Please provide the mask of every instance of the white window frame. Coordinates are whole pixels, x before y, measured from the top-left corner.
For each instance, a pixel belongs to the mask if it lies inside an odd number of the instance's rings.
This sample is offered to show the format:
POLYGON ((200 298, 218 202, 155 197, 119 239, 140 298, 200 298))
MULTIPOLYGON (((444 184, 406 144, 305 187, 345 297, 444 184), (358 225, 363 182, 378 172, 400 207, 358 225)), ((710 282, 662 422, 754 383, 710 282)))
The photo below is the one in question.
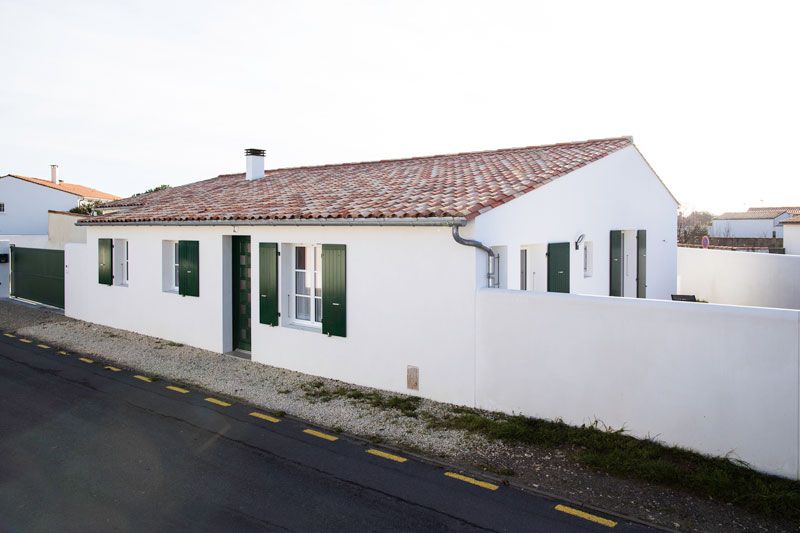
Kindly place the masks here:
POLYGON ((162 292, 175 293, 179 293, 179 256, 178 251, 179 245, 179 241, 175 240, 164 240, 162 243, 162 292))
POLYGON ((174 241, 172 247, 172 283, 171 288, 173 292, 179 292, 179 279, 180 275, 179 252, 179 241, 174 241))
POLYGON ((316 296, 316 287, 319 285, 321 294, 321 278, 322 274, 321 253, 321 245, 317 244, 297 244, 292 246, 291 263, 291 292, 290 296, 291 310, 291 314, 290 319, 292 323, 303 326, 322 329, 321 316, 317 322, 316 300, 320 300, 320 313, 322 308, 321 301, 322 296, 316 296), (297 289, 297 273, 304 272, 307 280, 309 273, 312 274, 311 291, 309 295, 298 294, 297 289), (305 269, 297 269, 297 248, 306 248, 306 257, 308 260, 308 248, 312 250, 311 256, 312 260, 311 270, 307 264, 305 269), (296 302, 298 297, 310 300, 309 310, 310 320, 299 318, 297 316, 296 302))
POLYGON ((113 278, 113 284, 117 286, 127 287, 129 280, 129 248, 127 239, 112 239, 112 256, 114 263, 112 270, 113 278))

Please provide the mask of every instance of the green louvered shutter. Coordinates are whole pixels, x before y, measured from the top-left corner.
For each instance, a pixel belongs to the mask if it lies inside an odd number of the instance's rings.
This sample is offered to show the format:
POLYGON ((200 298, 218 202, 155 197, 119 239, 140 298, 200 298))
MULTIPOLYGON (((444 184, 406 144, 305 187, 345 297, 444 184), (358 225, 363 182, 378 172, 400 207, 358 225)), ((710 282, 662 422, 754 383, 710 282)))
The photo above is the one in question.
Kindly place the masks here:
POLYGON ((113 249, 112 239, 106 238, 98 239, 98 280, 100 284, 111 285, 113 284, 113 249))
POLYGON ((622 232, 618 230, 611 230, 610 235, 610 296, 622 296, 622 282, 623 268, 622 245, 622 232))
POLYGON ((186 296, 199 296, 199 241, 179 241, 179 294, 186 296))
POLYGON ((260 323, 273 326, 277 326, 279 317, 278 306, 278 252, 277 243, 259 243, 259 319, 260 323))
POLYGON ((646 230, 637 230, 637 298, 646 298, 646 230))
POLYGON ((322 332, 332 336, 346 337, 346 245, 322 244, 322 306, 323 310, 322 327, 322 332))

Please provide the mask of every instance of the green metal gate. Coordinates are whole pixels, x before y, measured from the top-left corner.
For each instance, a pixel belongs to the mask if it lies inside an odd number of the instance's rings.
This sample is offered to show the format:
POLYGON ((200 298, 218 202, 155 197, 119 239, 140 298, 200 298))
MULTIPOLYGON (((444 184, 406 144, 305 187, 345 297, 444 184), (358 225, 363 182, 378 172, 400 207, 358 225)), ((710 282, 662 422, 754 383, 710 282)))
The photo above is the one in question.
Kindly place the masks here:
POLYGON ((10 288, 11 296, 29 300, 64 309, 64 252, 60 250, 25 248, 11 246, 11 277, 10 288))

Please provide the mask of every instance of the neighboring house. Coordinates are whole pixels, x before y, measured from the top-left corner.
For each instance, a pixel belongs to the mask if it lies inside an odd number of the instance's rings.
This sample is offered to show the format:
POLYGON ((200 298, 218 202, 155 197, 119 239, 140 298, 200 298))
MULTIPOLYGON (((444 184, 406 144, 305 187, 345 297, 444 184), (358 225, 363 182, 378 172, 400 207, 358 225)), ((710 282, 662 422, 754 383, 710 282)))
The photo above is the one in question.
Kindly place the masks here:
POLYGON ((48 211, 68 211, 85 201, 106 201, 118 199, 120 197, 77 184, 64 182, 58 179, 57 168, 52 167, 50 180, 11 174, 0 176, 0 239, 12 236, 33 235, 48 235, 48 211))
POLYGON ((783 221, 783 234, 785 253, 793 255, 800 255, 800 215, 796 215, 793 217, 783 221))
POLYGON ((114 212, 80 220, 87 231, 87 244, 66 246, 66 312, 69 316, 177 341, 219 352, 240 351, 262 363, 397 391, 422 390, 430 397, 467 405, 474 401, 472 380, 453 379, 453 369, 474 365, 477 290, 484 287, 667 299, 676 289, 677 203, 628 137, 551 145, 372 162, 264 170, 264 151, 247 150, 247 170, 107 204, 114 212))
POLYGON ((800 207, 758 207, 750 208, 744 212, 729 212, 716 217, 712 222, 709 235, 713 237, 754 238, 783 238, 783 231, 782 222, 800 213, 800 207))

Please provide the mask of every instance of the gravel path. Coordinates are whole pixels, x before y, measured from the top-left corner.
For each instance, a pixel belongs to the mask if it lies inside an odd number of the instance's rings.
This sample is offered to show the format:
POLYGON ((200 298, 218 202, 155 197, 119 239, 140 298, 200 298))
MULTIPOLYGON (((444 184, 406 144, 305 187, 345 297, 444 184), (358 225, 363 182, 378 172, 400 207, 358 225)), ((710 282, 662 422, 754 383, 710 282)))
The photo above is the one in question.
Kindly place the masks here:
POLYGON ((0 300, 0 330, 15 332, 70 351, 87 354, 177 382, 201 387, 254 404, 270 411, 288 414, 337 431, 342 431, 497 475, 516 483, 675 529, 691 531, 765 531, 798 530, 795 525, 775 522, 754 516, 740 509, 666 488, 616 478, 592 471, 572 461, 562 452, 528 446, 513 446, 462 431, 430 428, 427 419, 439 419, 451 413, 454 406, 422 399, 415 407, 416 416, 405 416, 400 409, 373 406, 362 398, 393 398, 401 400, 405 397, 256 363, 134 333, 71 319, 51 311, 8 300, 0 300))

